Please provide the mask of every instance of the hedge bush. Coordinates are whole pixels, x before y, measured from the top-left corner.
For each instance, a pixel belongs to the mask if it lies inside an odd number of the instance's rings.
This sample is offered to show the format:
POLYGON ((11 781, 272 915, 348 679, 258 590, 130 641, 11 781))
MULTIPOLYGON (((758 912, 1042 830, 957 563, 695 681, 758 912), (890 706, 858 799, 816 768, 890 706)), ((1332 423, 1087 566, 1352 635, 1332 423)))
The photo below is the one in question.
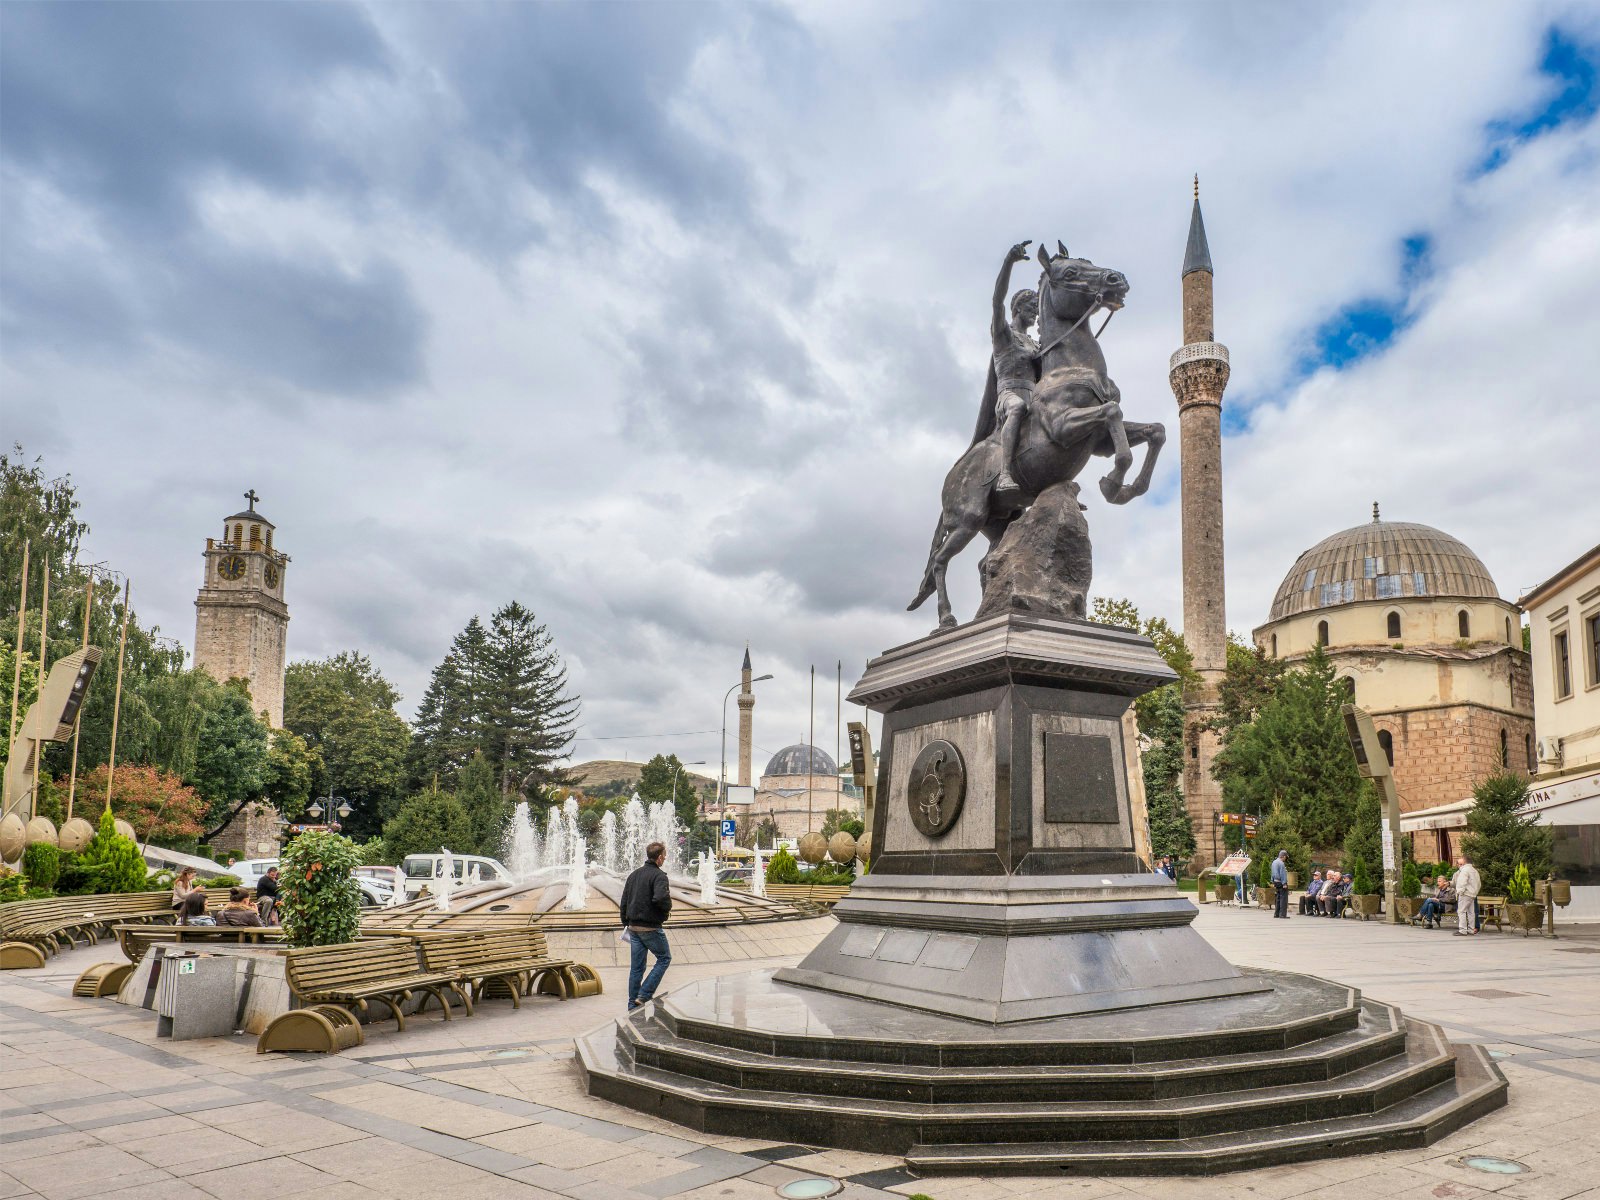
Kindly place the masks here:
POLYGON ((280 859, 280 900, 286 942, 294 947, 341 944, 355 941, 359 932, 360 890, 352 870, 363 862, 360 850, 350 839, 327 831, 303 832, 287 845, 280 859))
POLYGON ((59 876, 61 854, 57 847, 43 842, 38 842, 26 846, 22 858, 22 872, 27 878, 30 886, 43 889, 53 889, 59 876))

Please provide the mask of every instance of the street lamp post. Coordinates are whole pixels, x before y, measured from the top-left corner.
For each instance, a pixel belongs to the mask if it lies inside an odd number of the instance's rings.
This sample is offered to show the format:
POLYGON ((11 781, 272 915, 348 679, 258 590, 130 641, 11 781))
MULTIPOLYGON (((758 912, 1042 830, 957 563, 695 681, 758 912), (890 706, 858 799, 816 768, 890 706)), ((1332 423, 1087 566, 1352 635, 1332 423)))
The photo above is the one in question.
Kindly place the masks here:
POLYGON ((341 826, 335 816, 340 819, 347 818, 354 809, 348 800, 334 795, 330 783, 330 791, 327 797, 317 798, 307 807, 306 812, 315 820, 320 820, 326 812, 330 829, 338 830, 341 826))
MULTIPOLYGON (((721 746, 721 763, 719 777, 719 809, 726 809, 726 729, 727 703, 733 692, 742 686, 742 679, 729 688, 725 694, 722 707, 721 746)), ((772 680, 773 674, 765 674, 751 679, 752 685, 757 682, 772 680)))

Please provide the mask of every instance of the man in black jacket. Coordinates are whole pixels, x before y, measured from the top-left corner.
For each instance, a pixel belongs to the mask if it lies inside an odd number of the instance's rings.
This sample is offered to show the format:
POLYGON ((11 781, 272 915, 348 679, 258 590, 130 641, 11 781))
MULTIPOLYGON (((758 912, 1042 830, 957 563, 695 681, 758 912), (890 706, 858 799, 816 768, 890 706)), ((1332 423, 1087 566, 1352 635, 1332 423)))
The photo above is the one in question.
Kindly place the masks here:
POLYGON ((628 992, 628 1007, 630 1011, 652 999, 671 961, 670 947, 662 927, 670 915, 671 903, 668 878, 660 865, 665 853, 664 843, 652 842, 646 848, 647 861, 630 875, 625 885, 620 906, 622 922, 631 939, 631 961, 628 992), (647 977, 645 971, 647 953, 655 957, 655 963, 647 977))

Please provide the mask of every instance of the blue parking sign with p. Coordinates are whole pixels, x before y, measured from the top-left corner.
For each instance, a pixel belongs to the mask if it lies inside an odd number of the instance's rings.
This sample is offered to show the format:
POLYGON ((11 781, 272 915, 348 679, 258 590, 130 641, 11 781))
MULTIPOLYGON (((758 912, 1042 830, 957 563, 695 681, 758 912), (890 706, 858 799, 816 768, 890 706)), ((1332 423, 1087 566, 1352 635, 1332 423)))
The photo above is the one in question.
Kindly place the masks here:
POLYGON ((725 819, 721 821, 721 835, 727 837, 731 837, 735 835, 736 831, 736 821, 733 819, 725 819))

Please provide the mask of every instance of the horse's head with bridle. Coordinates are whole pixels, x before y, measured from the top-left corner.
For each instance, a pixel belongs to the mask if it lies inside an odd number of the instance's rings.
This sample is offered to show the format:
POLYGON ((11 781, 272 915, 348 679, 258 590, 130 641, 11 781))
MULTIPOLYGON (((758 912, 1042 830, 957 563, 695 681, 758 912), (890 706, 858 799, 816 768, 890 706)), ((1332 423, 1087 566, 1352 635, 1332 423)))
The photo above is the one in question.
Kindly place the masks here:
MULTIPOLYGON (((1081 325, 1096 311, 1103 308, 1113 312, 1123 307, 1129 288, 1127 277, 1118 271, 1098 266, 1088 260, 1071 256, 1066 247, 1058 240, 1058 252, 1051 256, 1041 244, 1037 253, 1042 272, 1038 289, 1042 323, 1048 316, 1051 324, 1069 333, 1081 325)), ((1048 338, 1049 334, 1041 323, 1041 337, 1048 338)))

